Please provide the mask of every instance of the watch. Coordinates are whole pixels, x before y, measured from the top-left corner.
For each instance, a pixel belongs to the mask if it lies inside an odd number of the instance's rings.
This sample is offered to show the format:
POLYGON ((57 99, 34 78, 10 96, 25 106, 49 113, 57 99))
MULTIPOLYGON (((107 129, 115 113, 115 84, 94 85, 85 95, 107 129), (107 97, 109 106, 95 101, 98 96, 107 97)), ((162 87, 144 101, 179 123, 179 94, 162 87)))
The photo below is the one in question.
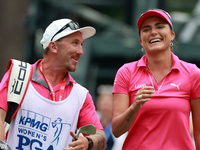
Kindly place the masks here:
POLYGON ((88 144, 88 150, 91 150, 93 147, 93 142, 91 138, 87 137, 86 137, 89 143, 88 144))

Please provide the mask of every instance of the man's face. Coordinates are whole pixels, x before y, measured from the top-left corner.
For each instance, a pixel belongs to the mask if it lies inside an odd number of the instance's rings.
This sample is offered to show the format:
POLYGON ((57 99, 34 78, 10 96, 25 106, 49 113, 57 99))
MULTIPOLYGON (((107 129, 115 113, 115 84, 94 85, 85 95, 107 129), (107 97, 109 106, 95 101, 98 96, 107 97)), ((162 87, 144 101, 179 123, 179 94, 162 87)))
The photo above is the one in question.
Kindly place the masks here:
POLYGON ((83 53, 82 44, 83 46, 84 41, 82 37, 82 33, 80 32, 76 32, 74 33, 69 35, 63 38, 57 42, 58 47, 57 60, 61 66, 65 68, 68 71, 72 72, 76 71, 76 69, 78 62, 80 58, 83 53))

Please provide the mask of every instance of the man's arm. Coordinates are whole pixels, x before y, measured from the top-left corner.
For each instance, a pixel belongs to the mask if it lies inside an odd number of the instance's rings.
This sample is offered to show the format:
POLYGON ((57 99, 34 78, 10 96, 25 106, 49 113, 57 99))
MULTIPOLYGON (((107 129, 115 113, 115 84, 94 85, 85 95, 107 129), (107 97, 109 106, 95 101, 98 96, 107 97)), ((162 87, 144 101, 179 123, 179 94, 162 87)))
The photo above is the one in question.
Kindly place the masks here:
POLYGON ((92 149, 93 150, 104 150, 106 147, 106 138, 105 134, 103 130, 97 130, 95 135, 87 136, 93 140, 94 145, 92 149))
POLYGON ((6 111, 4 109, 0 108, 0 140, 4 141, 4 136, 5 136, 4 132, 5 132, 4 128, 4 124, 6 115, 6 111))
MULTIPOLYGON (((103 130, 97 130, 96 133, 97 134, 86 136, 93 140, 93 146, 91 150, 104 150, 106 147, 106 138, 105 134, 103 130)), ((72 141, 69 145, 70 148, 65 148, 62 150, 68 150, 79 149, 88 150, 88 146, 89 142, 87 138, 80 135, 79 136, 77 140, 78 141, 72 141)), ((74 140, 76 135, 76 134, 71 131, 70 132, 71 136, 72 136, 74 140)))

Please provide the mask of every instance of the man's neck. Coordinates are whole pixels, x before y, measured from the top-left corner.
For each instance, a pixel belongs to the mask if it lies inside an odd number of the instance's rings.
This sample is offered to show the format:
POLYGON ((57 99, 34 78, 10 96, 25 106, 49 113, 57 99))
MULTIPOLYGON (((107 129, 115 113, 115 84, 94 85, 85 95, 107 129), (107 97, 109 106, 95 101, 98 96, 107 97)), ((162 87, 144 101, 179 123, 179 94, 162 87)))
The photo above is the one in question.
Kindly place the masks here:
POLYGON ((66 75, 67 71, 62 69, 62 71, 58 66, 57 68, 56 64, 50 62, 42 61, 43 74, 39 68, 39 66, 37 66, 37 70, 40 75, 45 79, 45 77, 47 78, 53 87, 60 83, 64 78, 66 75))

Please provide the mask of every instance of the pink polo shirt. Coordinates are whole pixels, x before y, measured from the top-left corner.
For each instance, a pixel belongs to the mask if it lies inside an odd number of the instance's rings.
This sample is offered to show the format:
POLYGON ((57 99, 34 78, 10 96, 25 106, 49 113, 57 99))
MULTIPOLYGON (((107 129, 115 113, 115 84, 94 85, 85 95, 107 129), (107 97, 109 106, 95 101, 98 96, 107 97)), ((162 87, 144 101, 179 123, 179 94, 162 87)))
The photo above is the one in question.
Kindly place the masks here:
MULTIPOLYGON (((79 115, 79 119, 77 127, 78 129, 81 125, 82 126, 89 124, 94 124, 97 130, 102 129, 104 129, 103 128, 97 116, 95 108, 94 103, 91 96, 88 91, 88 93, 84 103, 79 115)), ((8 110, 7 101, 7 87, 9 79, 8 80, 10 71, 10 69, 4 76, 1 82, 0 87, 0 107, 6 111, 8 110)), ((48 100, 52 100, 52 98, 53 97, 49 96, 49 89, 48 91, 45 87, 38 83, 33 80, 33 77, 31 81, 31 82, 34 87, 37 91, 39 93, 44 97, 50 99, 48 100)), ((65 86, 65 91, 63 97, 65 100, 70 93, 72 89, 73 85, 74 82, 75 84, 75 80, 71 77, 69 73, 68 74, 68 78, 69 84, 68 82, 65 86)), ((58 97, 60 88, 60 83, 53 88, 55 92, 56 95, 56 99, 58 97)), ((37 72, 37 79, 40 79, 44 80, 43 79, 37 72)), ((33 65, 33 69, 35 69, 35 68, 38 63, 38 61, 34 64, 33 65)))
POLYGON ((172 57, 173 61, 171 71, 163 78, 161 82, 157 85, 155 80, 153 76, 146 66, 147 57, 145 55, 138 61, 133 62, 125 64, 119 69, 116 75, 114 85, 113 93, 121 93, 129 95, 130 101, 130 106, 133 102, 135 97, 136 92, 141 88, 145 86, 153 86, 155 90, 155 94, 153 96, 150 101, 146 102, 138 112, 132 126, 129 131, 126 139, 123 146, 123 150, 191 150, 195 150, 190 136, 189 127, 189 117, 191 109, 190 104, 190 100, 200 97, 200 69, 196 67, 196 65, 185 62, 180 60, 177 56, 172 53, 172 57))

